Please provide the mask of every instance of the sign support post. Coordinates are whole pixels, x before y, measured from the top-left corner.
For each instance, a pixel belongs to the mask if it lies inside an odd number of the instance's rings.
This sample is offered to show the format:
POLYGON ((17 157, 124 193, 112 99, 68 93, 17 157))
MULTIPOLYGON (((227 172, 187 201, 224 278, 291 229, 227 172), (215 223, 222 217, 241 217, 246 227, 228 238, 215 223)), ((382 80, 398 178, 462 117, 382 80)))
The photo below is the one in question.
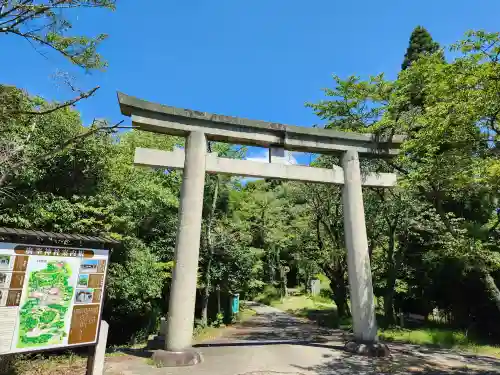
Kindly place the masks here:
POLYGON ((87 370, 86 375, 104 375, 104 368, 105 358, 107 339, 109 329, 109 325, 106 321, 102 320, 101 322, 97 344, 89 348, 89 354, 87 364, 87 370))

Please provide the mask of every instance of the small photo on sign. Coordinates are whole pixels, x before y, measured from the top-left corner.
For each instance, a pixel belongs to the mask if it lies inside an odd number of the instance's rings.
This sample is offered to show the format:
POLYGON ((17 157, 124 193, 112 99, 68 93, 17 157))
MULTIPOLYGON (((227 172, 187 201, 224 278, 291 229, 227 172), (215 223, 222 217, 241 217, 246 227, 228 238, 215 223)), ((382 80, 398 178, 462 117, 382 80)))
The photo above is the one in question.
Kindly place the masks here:
POLYGON ((8 286, 9 284, 7 281, 6 285, 11 289, 22 289, 24 284, 25 277, 25 273, 15 272, 13 273, 8 273, 8 277, 10 278, 10 287, 8 286))
POLYGON ((102 290, 100 289, 94 289, 93 299, 92 302, 95 303, 100 303, 101 301, 101 296, 102 290))
POLYGON ((6 306, 19 306, 20 301, 22 292, 21 290, 2 290, 2 294, 5 293, 7 294, 6 306))
POLYGON ((86 285, 86 287, 91 288, 102 288, 103 284, 104 275, 102 274, 93 274, 91 275, 87 275, 89 276, 88 285, 86 285))
POLYGON ((104 260, 100 260, 98 264, 98 268, 97 272, 100 273, 105 273, 106 267, 106 261, 104 260))
POLYGON ((26 271, 29 257, 27 256, 15 256, 15 261, 13 260, 11 260, 13 264, 13 270, 15 271, 22 272, 26 271))
POLYGON ((80 289, 82 290, 77 290, 75 296, 75 303, 78 304, 83 304, 92 303, 93 297, 93 289, 80 289))
POLYGON ((98 260, 83 260, 80 266, 80 273, 96 273, 98 268, 98 260))
POLYGON ((11 280, 12 274, 13 273, 1 272, 0 270, 0 288, 9 288, 11 280))
POLYGON ((11 259, 12 257, 8 255, 0 255, 0 269, 6 270, 11 269, 12 269, 11 259))
POLYGON ((5 307, 7 303, 8 293, 9 292, 8 289, 0 289, 0 307, 5 307))
POLYGON ((89 275, 87 274, 80 274, 78 278, 77 288, 78 287, 80 287, 85 288, 89 286, 89 275))

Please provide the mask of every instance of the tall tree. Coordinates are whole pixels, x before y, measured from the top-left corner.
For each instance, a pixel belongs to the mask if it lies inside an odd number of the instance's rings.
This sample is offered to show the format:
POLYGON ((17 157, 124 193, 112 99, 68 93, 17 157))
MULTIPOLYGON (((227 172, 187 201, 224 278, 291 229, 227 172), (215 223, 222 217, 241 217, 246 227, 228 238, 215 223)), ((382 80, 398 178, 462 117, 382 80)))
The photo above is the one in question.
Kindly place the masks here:
POLYGON ((402 65, 402 69, 405 70, 415 61, 423 55, 426 54, 432 54, 438 51, 440 47, 438 43, 433 40, 431 35, 425 28, 421 26, 417 26, 413 31, 410 37, 409 44, 402 65))
MULTIPOLYGON (((387 167, 396 168, 401 175, 401 190, 391 190, 391 204, 383 209, 374 207, 372 218, 367 221, 368 231, 373 233, 370 237, 388 241, 386 247, 380 242, 377 246, 386 248, 385 256, 378 257, 385 262, 378 275, 385 275, 383 288, 386 316, 393 321, 393 297, 401 276, 416 290, 425 280, 414 276, 423 274, 435 279, 439 273, 430 271, 430 263, 400 264, 410 258, 439 251, 444 260, 439 264, 450 271, 450 264, 460 268, 472 278, 481 279, 490 307, 500 306, 500 291, 497 284, 500 264, 498 245, 499 216, 495 209, 498 205, 499 158, 498 145, 500 107, 498 97, 500 38, 498 33, 472 32, 453 49, 463 54, 447 64, 439 53, 423 53, 406 68, 392 84, 373 77, 368 81, 360 81, 356 76, 343 80, 334 76, 336 87, 324 92, 333 99, 310 105, 321 118, 329 122, 327 127, 348 130, 407 134, 400 158, 384 167, 383 163, 365 161, 366 166, 381 171, 387 167), (434 213, 432 218, 422 216, 421 212, 434 213), (377 225, 382 231, 377 235, 377 225)), ((365 208, 369 213, 371 193, 365 196, 365 208)), ((463 303, 452 307, 457 311, 465 308, 463 303)), ((436 289, 442 288, 431 282, 430 286, 436 289)), ((388 197, 380 196, 381 204, 388 197)), ((414 300, 421 297, 413 292, 414 300)))
MULTIPOLYGON (((441 49, 438 43, 433 41, 432 37, 426 29, 421 26, 417 26, 413 31, 410 37, 409 44, 402 65, 402 71, 406 70, 421 57, 433 55, 441 49)), ((413 109, 419 111, 423 110, 423 106, 425 99, 426 92, 425 77, 420 77, 420 80, 414 80, 407 88, 409 95, 409 102, 395 109, 393 115, 396 119, 403 113, 413 109)), ((444 56, 439 53, 439 59, 444 61, 444 56)))

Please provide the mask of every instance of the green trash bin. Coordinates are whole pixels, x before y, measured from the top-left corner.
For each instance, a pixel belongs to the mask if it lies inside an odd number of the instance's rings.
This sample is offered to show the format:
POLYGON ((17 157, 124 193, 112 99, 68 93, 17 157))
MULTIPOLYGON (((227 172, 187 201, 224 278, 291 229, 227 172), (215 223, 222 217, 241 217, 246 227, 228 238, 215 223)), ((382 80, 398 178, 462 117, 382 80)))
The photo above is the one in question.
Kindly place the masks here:
POLYGON ((239 294, 235 293, 237 294, 230 294, 229 297, 229 308, 227 309, 227 313, 225 314, 226 318, 226 323, 229 324, 234 323, 237 318, 239 311, 239 294))
POLYGON ((238 314, 239 312, 239 295, 237 292, 236 294, 232 294, 231 299, 231 311, 233 316, 238 314))

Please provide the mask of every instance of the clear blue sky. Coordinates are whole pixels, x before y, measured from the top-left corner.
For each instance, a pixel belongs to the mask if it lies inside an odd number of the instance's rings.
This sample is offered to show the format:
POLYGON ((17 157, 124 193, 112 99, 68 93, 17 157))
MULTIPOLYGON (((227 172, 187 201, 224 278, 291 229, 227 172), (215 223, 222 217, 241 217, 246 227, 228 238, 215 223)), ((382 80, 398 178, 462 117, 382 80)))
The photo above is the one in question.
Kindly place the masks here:
POLYGON ((300 125, 309 125, 320 122, 303 104, 307 101, 316 101, 322 98, 321 88, 331 86, 331 74, 364 76, 385 72, 389 78, 394 78, 399 70, 411 31, 419 24, 427 28, 438 43, 446 45, 458 40, 467 29, 499 30, 500 0, 412 0, 345 1, 327 0, 298 1, 294 0, 146 0, 136 1, 118 0, 116 12, 79 11, 74 26, 76 32, 110 34, 100 51, 110 64, 106 72, 87 75, 70 67, 63 59, 52 53, 42 57, 25 41, 15 36, 0 36, 0 82, 13 84, 50 99, 62 99, 71 97, 67 90, 55 84, 51 76, 59 69, 73 72, 80 87, 102 86, 95 96, 78 106, 86 123, 97 117, 116 121, 122 118, 117 104, 116 91, 170 105, 230 115, 300 125))

